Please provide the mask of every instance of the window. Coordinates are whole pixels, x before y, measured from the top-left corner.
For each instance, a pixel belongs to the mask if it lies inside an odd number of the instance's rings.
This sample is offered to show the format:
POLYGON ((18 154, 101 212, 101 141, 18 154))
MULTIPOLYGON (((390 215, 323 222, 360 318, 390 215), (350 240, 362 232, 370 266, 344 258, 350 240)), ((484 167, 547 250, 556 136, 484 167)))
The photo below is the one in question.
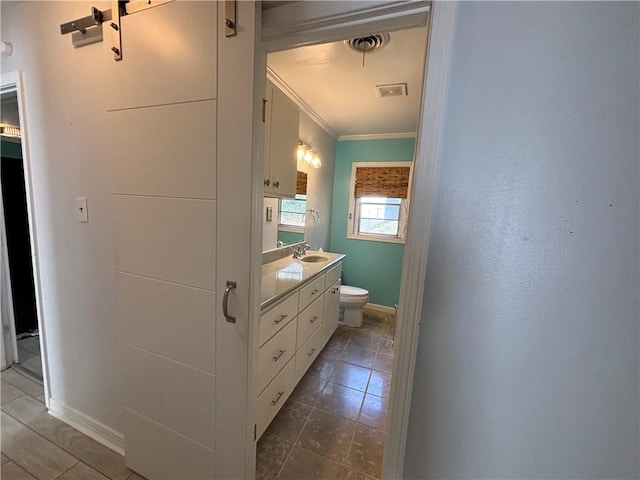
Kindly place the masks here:
POLYGON ((305 225, 306 203, 307 183, 307 174, 297 170, 296 189, 295 199, 284 199, 280 200, 279 217, 279 230, 288 231, 299 232, 304 229, 305 225))
POLYGON ((350 191, 350 202, 347 237, 369 240, 398 243, 404 243, 408 216, 409 200, 409 190, 411 175, 411 162, 357 162, 352 164, 352 171, 350 191))
POLYGON ((282 199, 280 203, 280 210, 279 227, 287 227, 295 229, 304 229, 305 224, 306 204, 306 195, 296 194, 295 199, 282 199))

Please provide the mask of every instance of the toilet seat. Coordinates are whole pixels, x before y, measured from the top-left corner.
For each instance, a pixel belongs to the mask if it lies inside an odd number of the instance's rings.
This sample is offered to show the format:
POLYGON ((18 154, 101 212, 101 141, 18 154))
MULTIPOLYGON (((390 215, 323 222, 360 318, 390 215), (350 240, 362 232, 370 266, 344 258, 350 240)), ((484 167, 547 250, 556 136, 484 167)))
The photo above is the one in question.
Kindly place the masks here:
POLYGON ((365 297, 369 295, 369 293, 366 289, 362 289, 362 288, 344 285, 340 285, 340 295, 343 297, 352 298, 365 297))

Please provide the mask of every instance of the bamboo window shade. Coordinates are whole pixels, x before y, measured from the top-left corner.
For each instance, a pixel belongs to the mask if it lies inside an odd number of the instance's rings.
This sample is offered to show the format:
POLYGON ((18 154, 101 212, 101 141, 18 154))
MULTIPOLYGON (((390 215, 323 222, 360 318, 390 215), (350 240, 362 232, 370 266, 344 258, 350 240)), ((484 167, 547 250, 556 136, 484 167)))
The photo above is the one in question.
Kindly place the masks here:
POLYGON ((297 171, 296 192, 296 194, 306 195, 307 191, 307 173, 301 172, 302 171, 297 171))
POLYGON ((390 198, 399 198, 406 199, 408 194, 410 167, 356 167, 356 173, 355 196, 357 198, 368 196, 374 196, 390 198))

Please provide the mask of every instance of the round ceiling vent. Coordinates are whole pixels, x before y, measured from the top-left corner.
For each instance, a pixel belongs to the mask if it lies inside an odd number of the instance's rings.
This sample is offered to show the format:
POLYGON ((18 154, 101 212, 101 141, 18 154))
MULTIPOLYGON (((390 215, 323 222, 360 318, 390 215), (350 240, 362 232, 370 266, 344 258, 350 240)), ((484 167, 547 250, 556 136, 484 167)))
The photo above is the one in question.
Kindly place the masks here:
POLYGON ((371 53, 380 49, 388 43, 391 35, 384 33, 386 34, 378 34, 354 38, 349 40, 345 40, 345 44, 349 46, 353 50, 359 53, 371 53))

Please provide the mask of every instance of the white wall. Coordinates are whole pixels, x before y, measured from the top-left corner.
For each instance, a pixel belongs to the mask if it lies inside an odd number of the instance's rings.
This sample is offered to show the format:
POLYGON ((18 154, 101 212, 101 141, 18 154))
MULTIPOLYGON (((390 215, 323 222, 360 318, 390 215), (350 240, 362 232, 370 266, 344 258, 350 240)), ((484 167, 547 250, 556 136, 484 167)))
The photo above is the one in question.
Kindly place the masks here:
POLYGON ((59 34, 59 24, 89 15, 91 5, 104 9, 110 8, 108 1, 89 4, 82 2, 1 2, 2 40, 13 42, 14 55, 2 57, 2 73, 22 69, 25 75, 26 113, 34 185, 37 235, 42 279, 43 312, 51 372, 51 395, 58 401, 116 430, 121 430, 118 357, 116 346, 115 295, 110 173, 107 162, 109 145, 107 134, 105 92, 115 86, 106 84, 106 68, 111 59, 102 42, 74 50, 69 36, 59 34), (75 196, 87 196, 90 223, 78 223, 75 218, 75 196))
POLYGON ((639 3, 544 2, 520 3, 460 2, 457 19, 443 149, 432 234, 404 472, 406 478, 638 478, 639 424, 639 55, 639 3))
POLYGON ((319 224, 313 221, 309 212, 307 211, 305 227, 305 239, 314 250, 320 247, 327 250, 329 245, 333 194, 334 173, 336 152, 336 141, 301 110, 299 126, 299 139, 310 146, 317 152, 323 165, 317 169, 310 168, 302 162, 298 162, 298 170, 308 173, 307 186, 307 209, 313 208, 319 212, 320 218, 319 224))

